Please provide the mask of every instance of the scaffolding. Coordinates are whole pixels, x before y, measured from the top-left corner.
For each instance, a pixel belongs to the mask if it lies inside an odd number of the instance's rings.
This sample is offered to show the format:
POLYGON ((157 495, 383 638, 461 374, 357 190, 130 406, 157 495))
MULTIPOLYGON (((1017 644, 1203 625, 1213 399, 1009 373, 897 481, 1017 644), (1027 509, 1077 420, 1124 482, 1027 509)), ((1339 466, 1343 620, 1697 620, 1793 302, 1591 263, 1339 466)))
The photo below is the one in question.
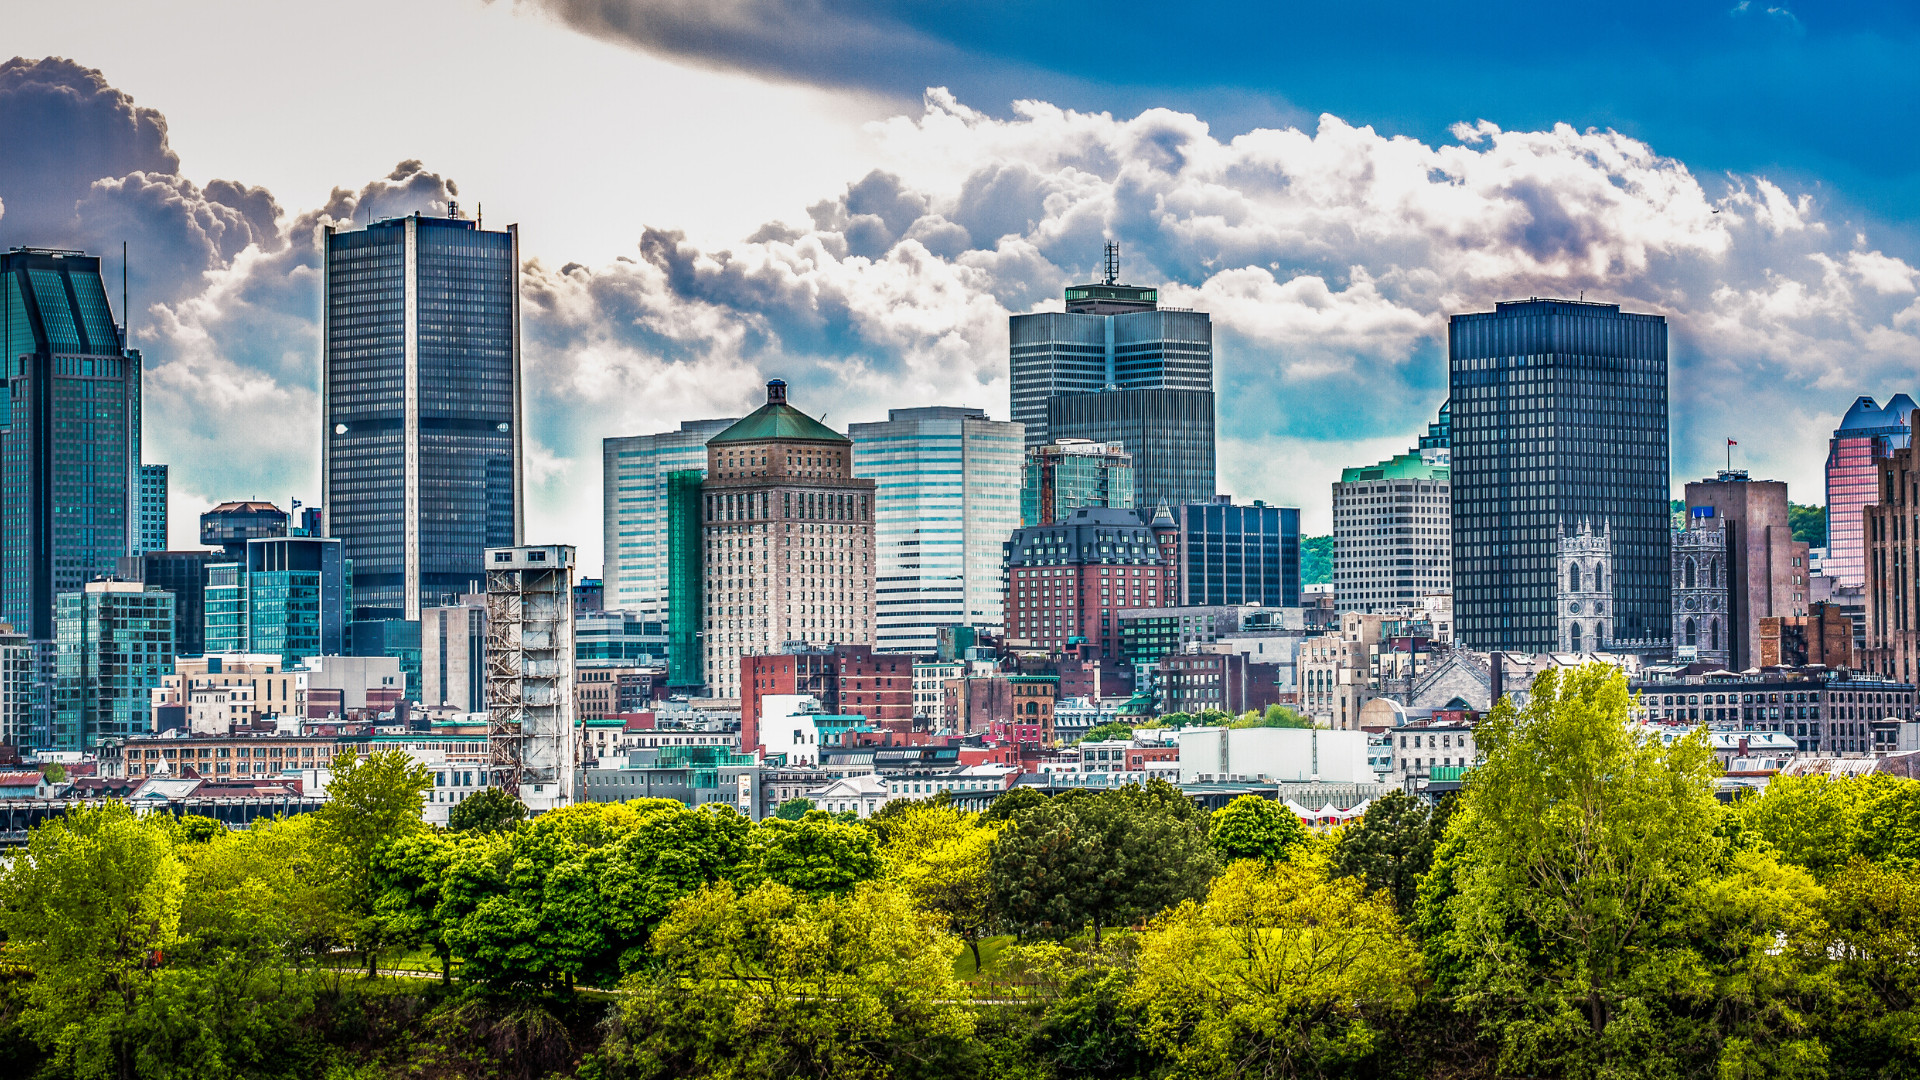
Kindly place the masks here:
POLYGON ((572 546, 554 545, 486 549, 486 694, 491 779, 495 785, 515 795, 533 811, 551 809, 572 802, 578 743, 573 714, 574 635, 572 599, 572 546))

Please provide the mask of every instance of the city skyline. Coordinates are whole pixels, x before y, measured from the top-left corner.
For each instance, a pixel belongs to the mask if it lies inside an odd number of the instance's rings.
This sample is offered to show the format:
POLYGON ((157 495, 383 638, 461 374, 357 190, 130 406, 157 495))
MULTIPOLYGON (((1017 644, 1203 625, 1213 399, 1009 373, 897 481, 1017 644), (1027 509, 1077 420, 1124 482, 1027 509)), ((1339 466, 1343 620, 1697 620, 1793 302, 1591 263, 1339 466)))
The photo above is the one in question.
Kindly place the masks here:
MULTIPOLYGON (((262 84, 259 103, 221 106, 131 51, 123 27, 91 42, 75 20, 35 11, 16 48, 72 61, 8 63, 0 100, 15 145, 47 146, 53 120, 103 133, 100 155, 0 174, 0 243, 78 244, 114 267, 118 239, 132 247, 133 343, 149 355, 149 462, 168 463, 176 546, 204 508, 233 497, 318 500, 318 301, 311 227, 461 204, 525 229, 527 328, 527 535, 578 542, 583 572, 600 570, 600 439, 671 431, 684 419, 740 415, 755 404, 736 387, 779 376, 823 404, 829 426, 882 421, 893 408, 974 407, 1005 420, 1007 316, 1056 309, 1062 286, 1096 279, 1104 240, 1122 244, 1128 280, 1160 286, 1166 303, 1211 313, 1219 377, 1219 487, 1239 499, 1300 506, 1306 535, 1329 532, 1328 487, 1344 469, 1399 454, 1444 400, 1444 318, 1532 295, 1593 298, 1667 316, 1674 332, 1672 491, 1715 470, 1731 436, 1738 466, 1788 481, 1801 502, 1817 500, 1826 439, 1856 396, 1897 390, 1920 347, 1911 223, 1892 207, 1910 168, 1898 152, 1847 151, 1786 131, 1771 154, 1729 135, 1715 148, 1661 120, 1557 90, 1536 101, 1450 88, 1419 117, 1320 83, 1287 87, 1264 106, 1173 78, 1117 88, 1039 57, 1002 57, 991 79, 947 55, 914 75, 951 92, 860 85, 739 55, 698 56, 544 13, 427 5, 479 57, 513 46, 531 73, 561 61, 589 74, 560 130, 609 121, 605 103, 661 86, 688 100, 680 128, 645 131, 688 175, 670 192, 653 176, 629 199, 586 199, 548 174, 518 174, 469 150, 475 118, 445 107, 426 125, 383 115, 325 128, 323 154, 291 148, 282 127, 304 124, 288 85, 262 84), (717 125, 793 165, 741 176, 733 140, 705 140, 717 125), (283 108, 276 123, 248 129, 221 108, 283 108), (742 118, 750 100, 791 129, 776 136, 742 118)), ((1778 63, 1804 75, 1844 32, 1911 36, 1911 22, 1856 13, 1807 19, 1801 45, 1782 45, 1778 63)), ((430 107, 478 77, 437 62, 404 86, 430 107)), ((1767 20, 1754 15, 1691 47, 1702 55, 1738 55, 1767 20)), ((501 118, 536 106, 478 97, 501 118)), ((955 30, 920 28, 915 40, 960 40, 955 30)))

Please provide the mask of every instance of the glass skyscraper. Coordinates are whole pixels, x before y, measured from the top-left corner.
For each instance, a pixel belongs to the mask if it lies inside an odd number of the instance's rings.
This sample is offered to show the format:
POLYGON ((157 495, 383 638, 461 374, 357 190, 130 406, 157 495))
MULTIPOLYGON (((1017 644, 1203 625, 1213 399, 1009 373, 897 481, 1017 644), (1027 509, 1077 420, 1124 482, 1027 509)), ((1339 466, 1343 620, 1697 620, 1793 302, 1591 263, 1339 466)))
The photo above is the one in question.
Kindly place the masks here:
POLYGON ((164 464, 142 464, 139 469, 135 539, 132 554, 136 555, 167 550, 168 544, 168 466, 164 464))
POLYGON ((882 651, 935 652, 940 628, 962 625, 999 631, 1002 626, 1002 549, 1009 535, 1020 525, 1019 491, 1024 443, 1020 424, 990 420, 983 410, 953 407, 890 409, 887 422, 850 424, 854 475, 875 481, 874 530, 877 561, 875 648, 882 651))
POLYGON ((348 614, 351 604, 348 564, 342 558, 342 540, 316 537, 278 537, 246 541, 243 562, 209 565, 205 599, 206 622, 204 643, 207 653, 241 652, 279 655, 289 666, 312 656, 345 654, 348 644, 348 614))
POLYGON ((1560 531, 1610 528, 1614 570, 1610 585, 1613 644, 1630 648, 1670 637, 1670 559, 1667 326, 1662 316, 1622 313, 1617 305, 1537 299, 1496 304, 1495 312, 1454 315, 1449 323, 1453 577, 1457 639, 1467 649, 1547 652, 1556 648, 1557 546, 1560 531))
POLYGON ((1068 517, 1078 507, 1091 506, 1126 509, 1135 506, 1132 457, 1119 443, 1102 443, 1081 439, 1057 439, 1051 444, 1027 448, 1021 482, 1020 526, 1048 525, 1068 517))
POLYGON ((649 435, 603 439, 603 605, 606 609, 632 612, 649 621, 667 621, 671 589, 669 527, 669 477, 677 471, 696 470, 704 477, 707 440, 734 424, 738 418, 683 421, 678 430, 649 435))
POLYGON ((1175 590, 1183 606, 1262 605, 1272 607, 1297 607, 1300 603, 1300 534, 1299 509, 1270 506, 1256 500, 1252 505, 1234 505, 1224 496, 1207 503, 1179 507, 1179 560, 1175 590))
POLYGON ((416 214, 346 231, 326 230, 323 248, 323 484, 327 535, 343 540, 345 559, 352 561, 355 621, 417 620, 422 607, 481 588, 484 548, 519 544, 523 509, 517 227, 488 232, 462 217, 433 218, 416 214))
POLYGON ((76 751, 96 748, 103 738, 120 738, 151 730, 150 693, 174 667, 173 596, 163 591, 132 582, 104 580, 87 583, 81 590, 64 593, 58 599, 56 667, 50 749, 76 751))
POLYGON ((1864 508, 1879 501, 1878 461, 1911 444, 1912 414, 1917 404, 1905 393, 1895 395, 1883 408, 1870 397, 1860 397, 1854 402, 1831 437, 1826 465, 1827 551, 1823 574, 1842 586, 1861 586, 1866 582, 1865 543, 1862 526, 1864 508))
POLYGON ((1210 501, 1215 491, 1213 354, 1210 316, 1205 312, 1159 308, 1157 289, 1118 283, 1118 250, 1109 244, 1104 281, 1066 289, 1065 311, 1015 315, 1010 318, 1010 374, 1011 420, 1024 424, 1026 446, 1041 446, 1063 436, 1124 443, 1134 460, 1137 507, 1210 501))
POLYGON ((0 394, 0 616, 34 641, 54 640, 56 595, 77 591, 96 576, 113 574, 119 558, 131 554, 135 546, 141 450, 141 358, 125 347, 101 278, 100 259, 73 251, 17 249, 0 254, 0 335, 6 345, 0 360, 8 393, 0 394))

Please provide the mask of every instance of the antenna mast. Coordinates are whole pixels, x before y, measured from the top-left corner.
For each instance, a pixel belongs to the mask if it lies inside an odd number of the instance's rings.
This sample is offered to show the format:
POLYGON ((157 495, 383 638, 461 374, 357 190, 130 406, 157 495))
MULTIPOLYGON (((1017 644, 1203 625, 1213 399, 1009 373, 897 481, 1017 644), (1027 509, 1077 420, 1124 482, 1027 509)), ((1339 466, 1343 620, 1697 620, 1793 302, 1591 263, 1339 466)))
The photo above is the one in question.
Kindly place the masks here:
POLYGON ((1115 242, 1109 242, 1105 244, 1104 262, 1104 283, 1108 285, 1117 284, 1119 276, 1119 245, 1115 242))
POLYGON ((122 262, 123 296, 122 352, 130 349, 130 312, 128 302, 128 296, 127 241, 123 240, 123 258, 122 262))

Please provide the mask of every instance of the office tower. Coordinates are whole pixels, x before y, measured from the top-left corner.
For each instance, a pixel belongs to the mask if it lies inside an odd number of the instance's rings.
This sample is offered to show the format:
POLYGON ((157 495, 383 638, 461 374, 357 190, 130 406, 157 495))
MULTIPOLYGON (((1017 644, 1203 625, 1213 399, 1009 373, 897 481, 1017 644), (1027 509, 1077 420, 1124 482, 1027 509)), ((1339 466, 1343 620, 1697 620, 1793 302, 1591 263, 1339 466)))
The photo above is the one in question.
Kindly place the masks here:
POLYGON ((1152 529, 1130 511, 1085 506, 1058 523, 1015 530, 1006 547, 1007 637, 1037 645, 1057 653, 1079 644, 1098 646, 1100 658, 1118 658, 1120 650, 1119 610, 1172 606, 1171 570, 1152 529))
POLYGON ((1664 317, 1620 312, 1618 305, 1537 299, 1498 303, 1494 312, 1454 315, 1449 322, 1453 585, 1456 640, 1468 649, 1552 650, 1558 630, 1558 537, 1583 521, 1610 535, 1614 572, 1608 587, 1610 628, 1616 648, 1653 649, 1670 641, 1667 368, 1667 337, 1664 317))
POLYGON ((1861 586, 1866 580, 1861 510, 1877 501, 1879 486, 1877 463, 1897 449, 1910 445, 1915 400, 1903 393, 1894 395, 1884 407, 1877 406, 1872 397, 1859 397, 1851 406, 1830 439, 1826 467, 1827 553, 1823 573, 1841 587, 1861 586))
POLYGON ((166 549, 168 538, 167 498, 168 494, 168 466, 163 464, 142 464, 139 468, 135 539, 132 554, 137 555, 166 549))
POLYGON ((173 598, 165 592, 136 583, 107 579, 88 582, 81 591, 64 593, 58 599, 58 638, 50 749, 80 752, 98 747, 102 739, 119 738, 152 730, 150 693, 172 669, 174 657, 173 598))
POLYGON ((486 630, 485 595, 467 595, 457 604, 422 609, 421 627, 422 703, 429 706, 448 706, 462 712, 480 712, 486 709, 483 684, 486 630))
POLYGON ((1135 507, 1132 457, 1121 444, 1079 439, 1056 439, 1050 444, 1028 447, 1022 472, 1020 519, 1021 527, 1054 523, 1083 505, 1123 509, 1135 507))
POLYGON ((1213 392, 1168 388, 1164 389, 1127 389, 1100 393, 1057 396, 1047 402, 1049 430, 1057 437, 1086 439, 1123 445, 1133 457, 1134 505, 1138 509, 1211 501, 1216 492, 1216 462, 1213 392))
MULTIPOLYGON (((1415 606, 1421 597, 1452 591, 1452 494, 1445 436, 1429 433, 1420 448, 1369 466, 1343 468, 1341 480, 1333 484, 1333 582, 1338 611, 1374 613, 1415 606)), ((1437 427, 1445 430, 1447 406, 1437 427)))
POLYGON ((231 562, 235 559, 224 550, 180 550, 176 551, 152 551, 118 560, 117 576, 124 580, 138 582, 170 593, 174 599, 176 656, 199 656, 205 653, 204 637, 205 625, 204 602, 209 566, 231 562))
POLYGON ((1188 606, 1259 605, 1273 607, 1297 607, 1300 603, 1300 530, 1298 509, 1269 506, 1259 500, 1250 505, 1234 505, 1226 495, 1206 503, 1184 505, 1178 509, 1179 539, 1175 597, 1168 603, 1188 606))
POLYGON ((136 542, 138 480, 141 450, 141 358, 125 346, 122 327, 116 325, 101 277, 99 259, 79 252, 21 248, 0 254, 0 333, 6 346, 0 357, 9 394, 0 395, 0 617, 33 640, 54 640, 56 595, 80 590, 96 576, 112 574, 117 559, 131 553, 136 542))
POLYGON ((932 407, 890 410, 887 421, 849 425, 855 475, 875 481, 873 525, 876 556, 875 647, 882 651, 934 652, 940 627, 962 625, 999 630, 1002 624, 1001 552, 1006 536, 1018 526, 1023 434, 1019 424, 991 421, 981 409, 932 407))
POLYGON ((221 548, 231 560, 238 561, 243 558, 249 541, 258 538, 285 537, 288 533, 289 515, 270 502, 248 500, 223 502, 199 516, 200 541, 204 546, 221 548))
POLYGON ((1156 288, 1118 284, 1118 245, 1107 244, 1104 281, 1066 289, 1065 311, 1015 315, 1010 318, 1011 419, 1024 425, 1027 446, 1040 446, 1068 433, 1052 430, 1047 401, 1059 395, 1142 389, 1186 389, 1208 395, 1207 426, 1212 427, 1213 358, 1210 316, 1204 312, 1159 308, 1156 288))
POLYGON ((1792 540, 1787 486, 1784 482, 1750 480, 1744 471, 1721 472, 1716 478, 1688 483, 1685 492, 1689 521, 1719 526, 1725 541, 1728 596, 1728 649, 1733 670, 1742 671, 1757 665, 1760 619, 1768 617, 1798 617, 1807 614, 1808 592, 1807 544, 1792 540))
POLYGON ((419 702, 423 699, 423 658, 422 625, 419 620, 381 619, 353 621, 350 628, 350 656, 357 658, 390 658, 397 661, 404 680, 404 699, 419 702))
POLYGON ((452 208, 444 219, 415 214, 345 231, 324 229, 322 270, 323 502, 327 535, 342 539, 354 572, 354 620, 419 620, 420 609, 475 590, 483 576, 483 549, 519 544, 523 509, 517 227, 487 232, 452 208))
MULTIPOLYGON (((1724 668, 1734 663, 1731 648, 1728 537, 1722 520, 1715 515, 1713 506, 1701 506, 1688 511, 1686 527, 1672 532, 1672 638, 1675 660, 1683 662, 1698 662, 1724 668)), ((1755 665, 1760 664, 1756 650, 1755 665)))
POLYGON ((704 656, 706 686, 715 697, 740 697, 741 657, 771 654, 788 642, 872 644, 875 630, 874 480, 853 477, 851 441, 787 403, 785 382, 776 379, 767 384, 767 404, 707 441, 707 475, 702 488, 705 623, 704 656))
POLYGON ((209 653, 242 653, 276 655, 288 666, 315 655, 344 655, 348 647, 351 566, 342 559, 342 541, 332 537, 270 537, 247 540, 242 561, 209 565, 205 593, 205 650, 209 653))
POLYGON ((1878 492, 1863 512, 1866 618, 1866 647, 1860 659, 1864 670, 1906 682, 1920 679, 1920 619, 1915 610, 1920 569, 1920 493, 1915 492, 1920 463, 1915 446, 1895 447, 1877 461, 1878 492))
POLYGON ((705 551, 704 528, 705 502, 702 488, 705 478, 705 468, 676 470, 669 474, 665 516, 668 554, 667 581, 669 687, 696 689, 705 686, 706 666, 702 645, 705 635, 705 551))
POLYGON ((18 749, 31 743, 34 737, 35 676, 34 645, 25 635, 14 632, 4 624, 0 624, 0 744, 18 749))
POLYGON ((669 533, 670 477, 674 472, 690 470, 704 476, 707 440, 737 422, 737 418, 684 421, 676 432, 603 439, 603 468, 604 604, 607 608, 634 612, 649 620, 667 620, 671 583, 669 533))
POLYGON ((574 643, 571 593, 574 549, 568 545, 491 548, 485 552, 487 623, 485 696, 489 718, 488 743, 492 783, 519 797, 524 805, 537 812, 568 805, 574 800, 574 774, 579 755, 574 716, 574 643))

